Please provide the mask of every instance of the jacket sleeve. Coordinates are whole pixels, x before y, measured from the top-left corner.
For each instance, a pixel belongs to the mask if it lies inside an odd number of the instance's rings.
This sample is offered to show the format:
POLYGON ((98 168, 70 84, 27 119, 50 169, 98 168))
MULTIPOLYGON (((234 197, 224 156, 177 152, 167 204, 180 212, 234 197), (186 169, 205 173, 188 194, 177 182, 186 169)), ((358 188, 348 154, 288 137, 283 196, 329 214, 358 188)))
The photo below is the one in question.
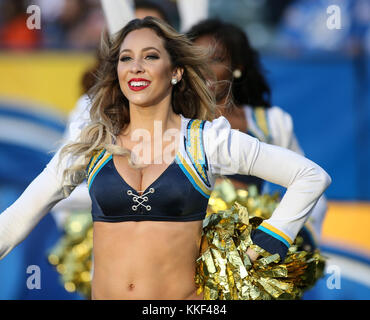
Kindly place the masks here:
MULTIPOLYGON (((43 170, 30 184, 21 195, 13 204, 0 214, 0 259, 4 258, 10 251, 28 236, 28 235, 39 222, 51 209, 55 204, 69 195, 72 190, 65 192, 63 188, 63 173, 64 169, 73 163, 80 164, 83 159, 70 156, 65 156, 58 167, 59 156, 61 149, 60 148, 43 170)), ((75 130, 73 134, 74 140, 79 134, 80 130, 75 130)), ((73 124, 76 128, 84 125, 77 124, 73 124)))
MULTIPOLYGON (((294 132, 294 127, 292 118, 289 114, 279 107, 275 106, 268 109, 267 113, 272 139, 272 144, 286 148, 304 156, 305 155, 303 150, 299 144, 294 132)), ((328 207, 325 195, 322 195, 313 208, 308 221, 306 222, 311 224, 312 228, 306 229, 310 232, 314 232, 313 237, 318 241, 320 241, 321 237, 322 224, 326 215, 328 207)))
POLYGON ((204 137, 205 150, 212 175, 227 174, 242 174, 255 176, 287 188, 285 193, 280 203, 270 218, 266 220, 253 232, 252 237, 253 242, 271 253, 278 253, 282 259, 311 212, 312 209, 325 190, 331 183, 331 179, 327 173, 316 164, 304 157, 287 149, 261 142, 257 139, 231 128, 229 123, 223 116, 211 122, 207 122, 205 126, 204 137))

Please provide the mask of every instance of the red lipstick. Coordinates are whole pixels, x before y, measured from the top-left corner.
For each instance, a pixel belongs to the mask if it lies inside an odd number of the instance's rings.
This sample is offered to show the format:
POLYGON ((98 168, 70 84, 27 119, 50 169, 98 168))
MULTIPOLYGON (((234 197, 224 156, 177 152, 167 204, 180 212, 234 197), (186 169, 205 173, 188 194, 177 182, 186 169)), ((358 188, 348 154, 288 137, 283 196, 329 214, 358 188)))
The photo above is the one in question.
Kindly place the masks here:
POLYGON ((150 85, 151 81, 148 80, 143 78, 132 78, 128 83, 129 88, 134 91, 138 91, 142 90, 146 88, 150 85))

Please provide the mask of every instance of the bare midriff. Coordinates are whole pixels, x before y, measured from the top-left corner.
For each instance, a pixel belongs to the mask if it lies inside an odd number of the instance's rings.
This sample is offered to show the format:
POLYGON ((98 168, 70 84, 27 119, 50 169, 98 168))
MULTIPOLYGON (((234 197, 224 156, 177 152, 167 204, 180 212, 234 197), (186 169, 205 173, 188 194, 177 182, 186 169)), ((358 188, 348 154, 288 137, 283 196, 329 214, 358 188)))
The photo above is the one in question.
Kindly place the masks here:
POLYGON ((196 266, 196 260, 199 254, 202 226, 202 221, 178 222, 156 221, 127 221, 114 223, 104 222, 94 222, 94 231, 93 250, 94 258, 92 286, 92 299, 129 300, 141 300, 145 299, 156 300, 168 300, 203 299, 203 294, 197 295, 194 279, 196 266))

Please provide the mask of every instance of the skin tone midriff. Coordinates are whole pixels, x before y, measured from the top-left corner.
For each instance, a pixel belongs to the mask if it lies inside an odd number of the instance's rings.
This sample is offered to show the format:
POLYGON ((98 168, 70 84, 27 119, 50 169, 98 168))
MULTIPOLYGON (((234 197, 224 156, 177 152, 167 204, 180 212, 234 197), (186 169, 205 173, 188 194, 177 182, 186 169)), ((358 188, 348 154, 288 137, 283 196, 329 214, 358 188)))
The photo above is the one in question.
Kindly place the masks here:
POLYGON ((193 299, 203 299, 203 295, 197 295, 194 279, 195 273, 195 262, 199 254, 202 225, 202 221, 178 222, 144 221, 129 221, 116 223, 94 222, 94 273, 92 283, 92 299, 122 299, 126 300, 135 299, 174 299, 178 300, 193 299))

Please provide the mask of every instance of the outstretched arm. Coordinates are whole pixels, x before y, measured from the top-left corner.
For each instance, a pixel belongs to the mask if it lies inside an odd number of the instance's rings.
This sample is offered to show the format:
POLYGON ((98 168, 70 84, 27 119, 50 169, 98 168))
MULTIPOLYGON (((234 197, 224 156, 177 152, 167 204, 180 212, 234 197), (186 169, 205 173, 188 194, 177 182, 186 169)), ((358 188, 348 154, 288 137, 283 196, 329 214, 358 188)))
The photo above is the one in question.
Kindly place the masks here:
POLYGON ((233 129, 223 116, 211 122, 207 122, 204 133, 205 141, 205 147, 211 173, 215 175, 222 174, 241 174, 252 175, 282 186, 287 189, 280 203, 270 218, 264 221, 252 235, 253 242, 271 253, 278 253, 283 260, 286 252, 310 214, 312 209, 320 197, 332 181, 326 172, 316 164, 302 156, 289 150, 260 142, 257 139, 233 129))
MULTIPOLYGON (((44 169, 31 183, 17 200, 13 204, 0 214, 0 259, 4 258, 10 251, 28 236, 28 235, 38 223, 53 207, 57 203, 61 200, 67 197, 72 190, 69 190, 66 194, 63 188, 63 170, 73 163, 77 164, 83 159, 77 159, 70 156, 66 156, 61 163, 60 167, 58 167, 59 156, 61 148, 60 148, 44 169)), ((70 124, 69 131, 68 140, 73 141, 77 139, 82 129, 87 123, 85 118, 78 118, 70 124)))
POLYGON ((3 212, 0 215, 0 259, 4 258, 13 248, 26 238, 31 231, 56 203, 63 199, 68 195, 64 193, 62 186, 62 174, 61 170, 57 170, 57 164, 59 153, 58 151, 44 169, 32 182, 15 202, 3 212))

